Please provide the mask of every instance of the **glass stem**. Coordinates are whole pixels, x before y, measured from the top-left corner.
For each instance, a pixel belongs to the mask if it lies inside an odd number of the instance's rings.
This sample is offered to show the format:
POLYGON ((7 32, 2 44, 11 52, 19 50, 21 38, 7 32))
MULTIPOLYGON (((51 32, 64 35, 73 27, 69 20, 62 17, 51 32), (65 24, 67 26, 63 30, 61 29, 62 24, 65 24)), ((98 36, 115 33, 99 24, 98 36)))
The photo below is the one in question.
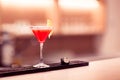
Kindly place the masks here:
POLYGON ((40 63, 43 63, 43 53, 42 50, 43 52, 43 47, 44 43, 42 41, 40 44, 40 63))

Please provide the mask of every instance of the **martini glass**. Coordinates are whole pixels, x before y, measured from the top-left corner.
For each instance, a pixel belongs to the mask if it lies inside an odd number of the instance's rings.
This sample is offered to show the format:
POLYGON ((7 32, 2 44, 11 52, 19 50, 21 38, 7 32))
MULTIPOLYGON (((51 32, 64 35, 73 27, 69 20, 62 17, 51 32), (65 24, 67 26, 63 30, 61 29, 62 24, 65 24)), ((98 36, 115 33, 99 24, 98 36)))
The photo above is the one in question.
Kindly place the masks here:
POLYGON ((46 40, 48 36, 52 30, 51 27, 45 26, 32 26, 31 29, 32 27, 32 32, 33 32, 35 37, 36 37, 40 44, 40 62, 37 64, 32 66, 34 67, 41 68, 45 68, 50 66, 46 64, 45 64, 43 60, 43 53, 42 52, 44 43, 46 40))

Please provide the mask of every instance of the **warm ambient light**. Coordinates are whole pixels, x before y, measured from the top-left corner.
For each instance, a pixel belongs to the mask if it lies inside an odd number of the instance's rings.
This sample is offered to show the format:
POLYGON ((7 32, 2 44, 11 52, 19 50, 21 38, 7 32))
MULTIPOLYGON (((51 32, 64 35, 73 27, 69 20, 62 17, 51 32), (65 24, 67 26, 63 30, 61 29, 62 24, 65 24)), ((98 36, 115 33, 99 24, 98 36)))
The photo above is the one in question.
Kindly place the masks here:
POLYGON ((63 8, 67 8, 76 9, 81 8, 82 9, 86 9, 97 8, 99 5, 97 0, 59 0, 59 5, 63 8))
POLYGON ((1 0, 2 5, 5 6, 10 6, 23 7, 33 7, 46 6, 53 5, 53 0, 1 0))

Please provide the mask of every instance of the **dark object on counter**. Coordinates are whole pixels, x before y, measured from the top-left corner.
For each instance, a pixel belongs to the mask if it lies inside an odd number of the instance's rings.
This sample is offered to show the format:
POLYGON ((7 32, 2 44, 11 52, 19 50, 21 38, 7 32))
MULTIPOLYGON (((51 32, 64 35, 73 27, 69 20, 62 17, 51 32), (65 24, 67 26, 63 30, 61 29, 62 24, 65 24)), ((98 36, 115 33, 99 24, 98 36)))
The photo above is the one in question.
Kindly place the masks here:
POLYGON ((65 58, 61 58, 61 65, 69 65, 70 61, 67 57, 63 57, 65 58))
POLYGON ((10 68, 8 68, 0 69, 0 77, 4 77, 18 75, 28 74, 42 72, 50 71, 63 69, 72 68, 86 66, 90 65, 88 64, 90 63, 83 61, 70 61, 69 65, 61 65, 61 63, 56 63, 50 64, 49 63, 50 67, 44 68, 36 68, 31 66, 27 67, 13 68, 8 67, 10 68))

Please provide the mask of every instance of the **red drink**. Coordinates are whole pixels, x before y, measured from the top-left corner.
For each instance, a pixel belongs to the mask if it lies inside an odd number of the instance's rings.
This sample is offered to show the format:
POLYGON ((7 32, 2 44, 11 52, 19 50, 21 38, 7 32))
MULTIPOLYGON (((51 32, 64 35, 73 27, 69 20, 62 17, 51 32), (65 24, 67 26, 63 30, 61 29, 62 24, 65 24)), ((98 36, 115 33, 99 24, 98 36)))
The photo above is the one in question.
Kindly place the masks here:
POLYGON ((34 34, 40 43, 41 42, 45 42, 46 39, 51 31, 51 29, 34 29, 32 30, 34 34))

